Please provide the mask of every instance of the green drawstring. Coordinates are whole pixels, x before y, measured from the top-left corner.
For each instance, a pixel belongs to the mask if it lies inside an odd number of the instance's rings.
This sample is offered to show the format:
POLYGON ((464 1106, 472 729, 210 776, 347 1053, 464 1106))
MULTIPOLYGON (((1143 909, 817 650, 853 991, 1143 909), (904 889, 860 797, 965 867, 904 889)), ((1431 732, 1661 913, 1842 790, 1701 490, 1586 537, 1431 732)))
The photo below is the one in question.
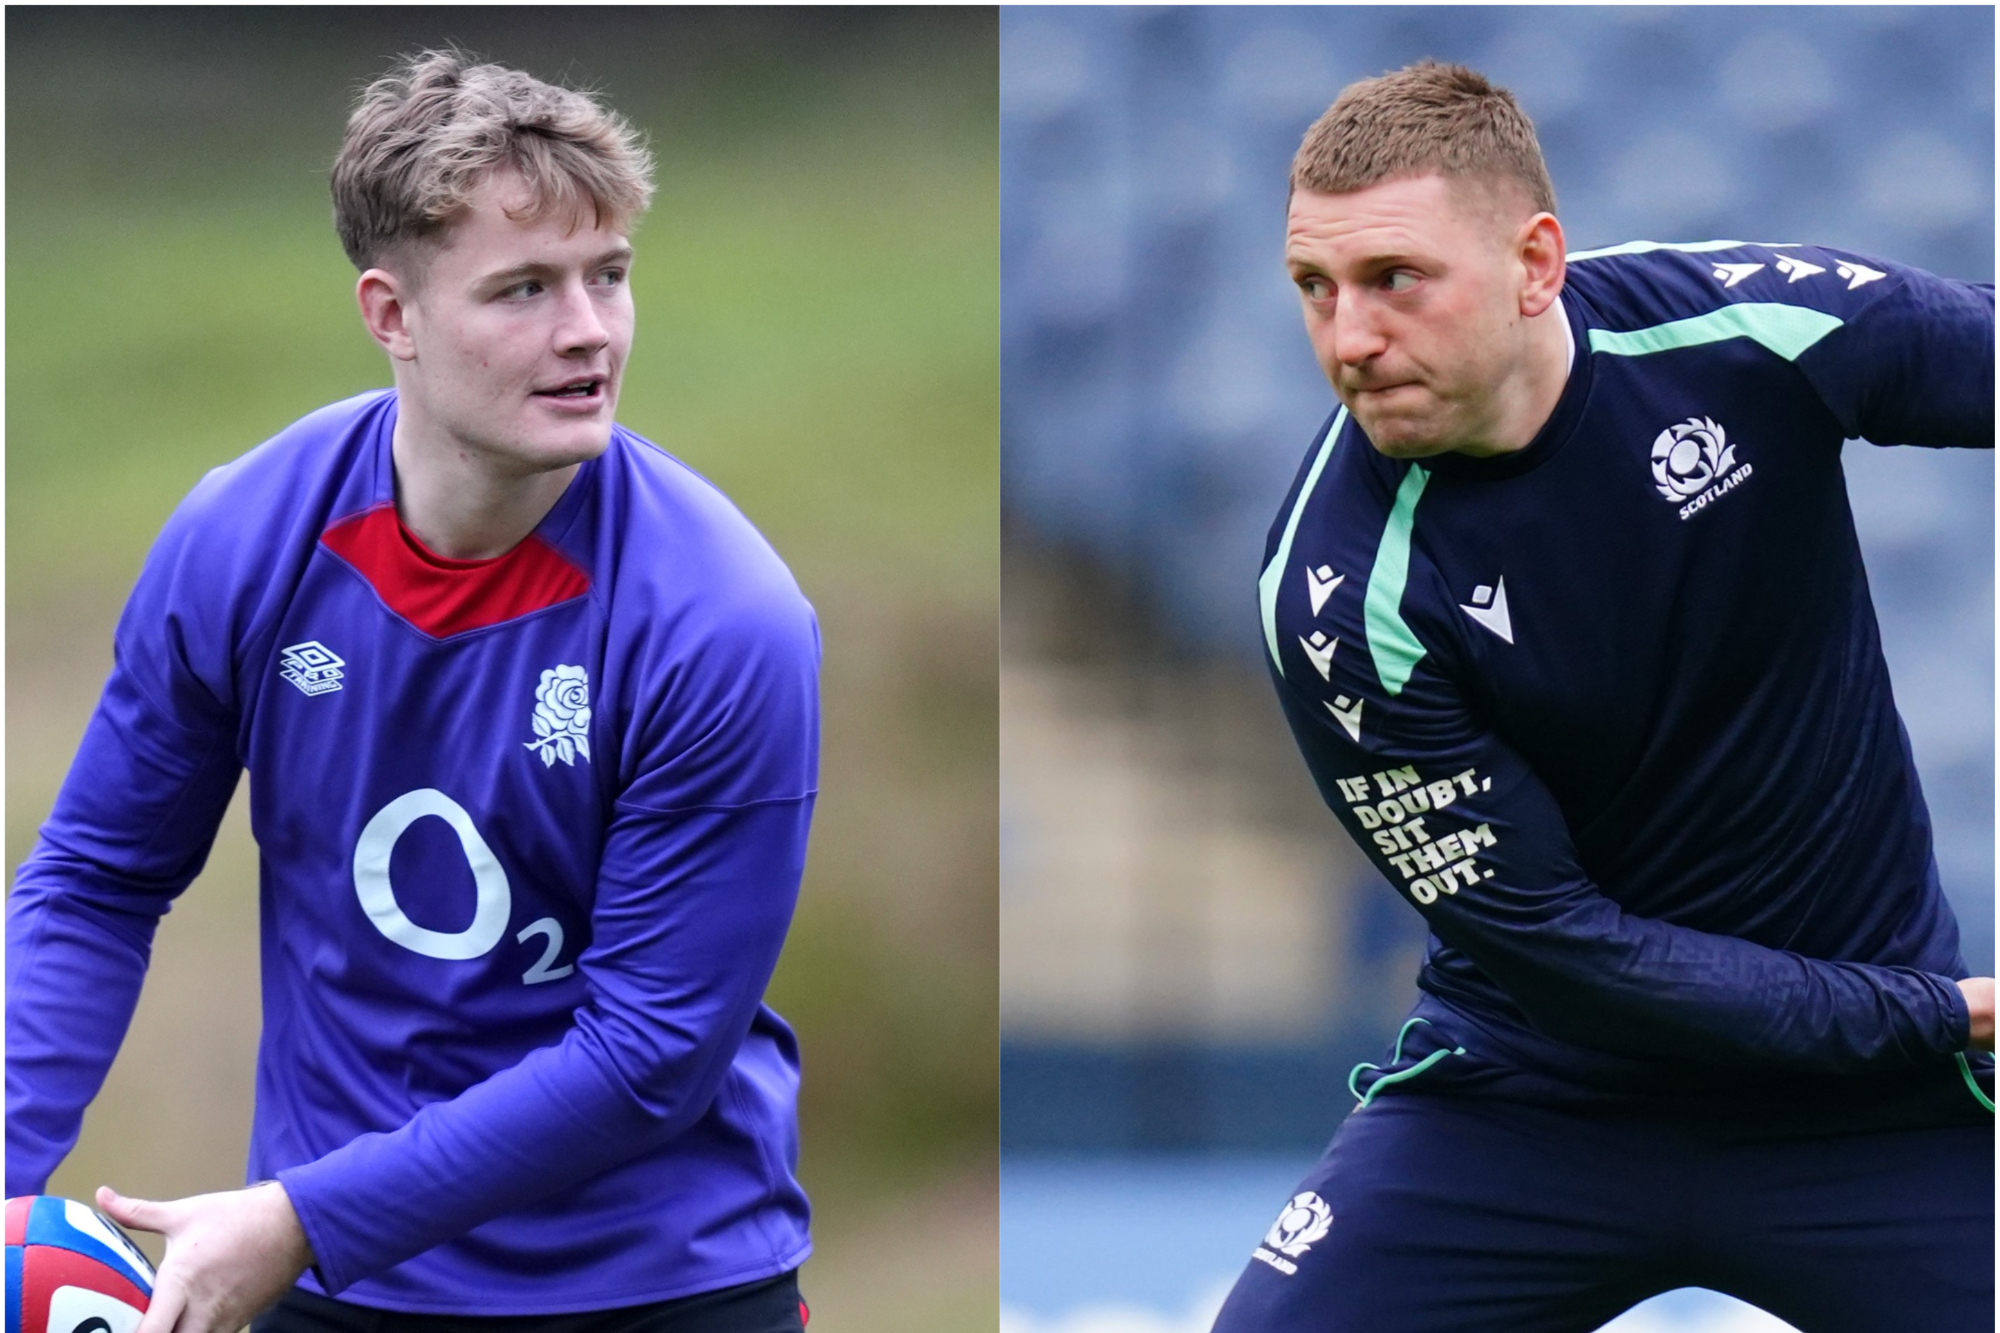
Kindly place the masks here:
MULTIPOLYGON (((1465 1048, 1461 1046, 1454 1049, 1436 1051, 1408 1069, 1385 1075, 1374 1082, 1364 1096, 1356 1085, 1363 1070, 1379 1070, 1383 1067, 1366 1061, 1358 1064, 1350 1071, 1347 1085, 1351 1095, 1355 1096, 1361 1108, 1365 1108, 1379 1091, 1384 1087, 1414 1078, 1448 1056, 1465 1054, 1465 1048)), ((1991 1114, 1996 1110, 1994 1101, 1987 1096, 1976 1081, 1965 1055, 1961 1051, 1955 1057, 1962 1079, 1978 1103, 1991 1114)), ((1408 1020, 1399 1031, 1393 1047, 1390 1064, 1394 1064, 1401 1059, 1403 1043, 1411 1029, 1419 1023, 1428 1025, 1428 1020, 1415 1016, 1408 1020)))
POLYGON ((1955 1057, 1963 1079, 1977 1101, 1990 1113, 1995 1111, 1995 1103, 1985 1095, 1972 1074, 1966 1056, 1961 1051, 1955 1057))
MULTIPOLYGON (((1448 1056, 1465 1054, 1465 1048, 1461 1046, 1451 1050, 1439 1049, 1408 1069, 1385 1075, 1375 1081, 1364 1096, 1355 1085, 1363 1070, 1380 1070, 1382 1066, 1367 1062, 1358 1063, 1350 1072, 1348 1083, 1350 1094, 1356 1097, 1360 1108, 1365 1108, 1383 1087, 1413 1078, 1448 1056)), ((1419 1023, 1428 1025, 1428 1020, 1414 1016, 1401 1027, 1395 1041, 1390 1063, 1394 1064, 1401 1059, 1403 1042, 1412 1028, 1419 1023)))

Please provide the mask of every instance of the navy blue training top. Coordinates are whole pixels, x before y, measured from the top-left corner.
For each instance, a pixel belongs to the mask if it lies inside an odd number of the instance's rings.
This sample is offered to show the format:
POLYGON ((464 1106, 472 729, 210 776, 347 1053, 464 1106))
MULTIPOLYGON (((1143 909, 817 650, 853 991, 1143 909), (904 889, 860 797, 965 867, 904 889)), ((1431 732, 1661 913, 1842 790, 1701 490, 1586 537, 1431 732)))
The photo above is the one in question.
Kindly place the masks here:
POLYGON ((1320 433, 1277 517, 1259 584, 1262 630, 1282 704, 1311 772, 1336 816, 1431 928, 1408 1059, 1444 1059, 1433 1080, 1470 1079, 1532 1095, 1622 1095, 1929 1078, 1978 1115, 1972 1082, 1991 1079, 1988 1057, 1957 1058, 1969 1038, 1956 922, 1939 886, 1927 813, 1883 657, 1839 461, 1843 441, 1991 448, 1993 443, 1993 289, 1824 248, 1723 242, 1674 247, 1644 242, 1573 256, 1561 299, 1578 352, 1556 409, 1529 446, 1511 455, 1394 460, 1378 453, 1343 408, 1320 433))

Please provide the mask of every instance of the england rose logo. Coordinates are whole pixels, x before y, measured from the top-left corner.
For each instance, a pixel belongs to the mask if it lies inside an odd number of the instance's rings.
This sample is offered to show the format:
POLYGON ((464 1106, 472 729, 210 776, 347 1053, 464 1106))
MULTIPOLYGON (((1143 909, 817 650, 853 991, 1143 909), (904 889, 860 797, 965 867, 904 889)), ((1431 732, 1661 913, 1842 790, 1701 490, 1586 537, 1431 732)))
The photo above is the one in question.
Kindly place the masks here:
POLYGON ((1678 502, 1698 494, 1730 471, 1735 462, 1735 449, 1728 442, 1723 428, 1711 418, 1692 418, 1660 432, 1654 441, 1651 452, 1652 468, 1658 491, 1667 501, 1678 502))
POLYGON ((587 673, 582 666, 559 665, 541 672, 531 724, 538 739, 524 745, 539 754, 544 764, 551 767, 559 758, 564 764, 573 765, 579 753, 587 762, 590 758, 588 731, 591 714, 587 673))

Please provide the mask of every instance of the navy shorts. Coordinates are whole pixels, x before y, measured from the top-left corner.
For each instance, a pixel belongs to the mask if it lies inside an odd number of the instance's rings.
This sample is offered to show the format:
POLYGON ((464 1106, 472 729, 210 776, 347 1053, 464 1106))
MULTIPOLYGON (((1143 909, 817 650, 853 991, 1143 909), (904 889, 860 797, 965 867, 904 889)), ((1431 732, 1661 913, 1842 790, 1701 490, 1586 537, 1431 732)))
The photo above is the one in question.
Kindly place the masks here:
POLYGON ((808 1315, 793 1271, 769 1279, 657 1303, 574 1314, 478 1316, 415 1314, 375 1309, 335 1300, 296 1288, 251 1322, 251 1333, 803 1333, 808 1315))
POLYGON ((1715 1289, 1756 1305, 1808 1333, 1992 1333, 1994 1322, 1994 1136, 1992 1122, 1798 1135, 1748 1129, 1716 1117, 1693 1122, 1643 1110, 1555 1107, 1395 1088, 1352 1113, 1257 1247, 1217 1318, 1218 1333, 1588 1333, 1649 1296, 1688 1285, 1715 1289))

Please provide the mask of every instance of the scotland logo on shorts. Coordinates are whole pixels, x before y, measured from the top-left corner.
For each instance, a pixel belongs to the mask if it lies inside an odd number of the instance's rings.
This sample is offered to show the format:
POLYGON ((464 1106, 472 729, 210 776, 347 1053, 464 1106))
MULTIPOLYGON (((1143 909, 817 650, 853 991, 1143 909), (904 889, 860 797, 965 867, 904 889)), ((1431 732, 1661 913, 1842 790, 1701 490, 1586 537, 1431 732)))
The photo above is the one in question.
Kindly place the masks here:
POLYGON ((1680 516, 1684 521, 1752 475, 1753 467, 1747 462, 1737 467, 1735 446, 1729 443, 1723 427, 1711 418, 1693 417, 1658 433, 1651 450, 1651 469, 1660 496, 1671 502, 1681 502, 1680 516))
POLYGON ((307 641, 281 649, 281 677, 309 696, 340 690, 344 660, 318 641, 307 641))
POLYGON ((1293 1197, 1267 1232, 1263 1244, 1253 1251, 1253 1256, 1288 1275, 1297 1273, 1297 1264, 1292 1262, 1305 1254, 1313 1244, 1326 1236, 1334 1219, 1330 1207, 1313 1191, 1303 1191, 1293 1197))

